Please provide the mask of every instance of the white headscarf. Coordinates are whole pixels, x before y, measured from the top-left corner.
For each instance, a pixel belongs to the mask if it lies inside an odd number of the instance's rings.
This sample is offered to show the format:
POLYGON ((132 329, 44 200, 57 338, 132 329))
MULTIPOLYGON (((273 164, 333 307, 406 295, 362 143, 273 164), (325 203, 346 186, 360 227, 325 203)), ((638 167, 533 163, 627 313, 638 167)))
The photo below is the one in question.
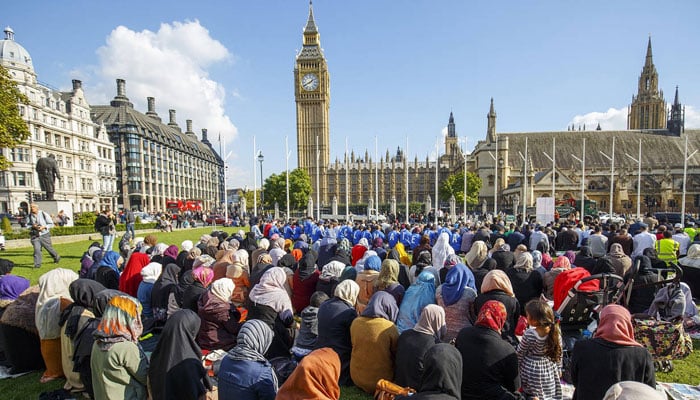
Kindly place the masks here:
POLYGON ((60 299, 61 297, 70 299, 69 285, 80 277, 75 272, 67 269, 58 268, 47 272, 39 278, 39 293, 35 309, 35 323, 41 339, 55 339, 60 337, 60 329, 59 322, 61 314, 60 307, 60 299))
POLYGON ((351 307, 355 306, 360 289, 359 285, 355 281, 347 279, 338 284, 333 295, 348 303, 351 307))
POLYGON ((454 249, 450 245, 449 240, 449 236, 446 232, 442 232, 437 239, 435 244, 432 249, 432 264, 434 268, 439 272, 444 266, 445 261, 450 254, 455 254, 454 249))
POLYGON ((225 302, 229 302, 235 288, 234 282, 229 278, 220 278, 212 283, 210 290, 213 295, 225 302))
POLYGON ((336 260, 337 261, 331 261, 325 265, 322 269, 320 279, 328 281, 333 278, 339 278, 342 274, 345 267, 344 263, 336 260))
POLYGON ((272 308, 277 312, 280 313, 286 310, 292 311, 292 305, 288 294, 284 287, 287 280, 287 275, 283 269, 278 267, 272 267, 263 274, 258 284, 254 286, 249 295, 249 299, 254 303, 268 306, 272 308))
POLYGON ((151 254, 152 257, 158 255, 163 255, 165 251, 169 247, 167 244, 163 243, 159 243, 154 246, 154 247, 151 254))
POLYGON ((181 250, 187 252, 189 252, 193 247, 194 246, 192 241, 190 240, 186 240, 181 243, 181 250))
POLYGON ((161 263, 155 262, 151 262, 144 267, 140 272, 143 278, 143 282, 150 283, 155 283, 155 282, 161 274, 163 267, 161 263))

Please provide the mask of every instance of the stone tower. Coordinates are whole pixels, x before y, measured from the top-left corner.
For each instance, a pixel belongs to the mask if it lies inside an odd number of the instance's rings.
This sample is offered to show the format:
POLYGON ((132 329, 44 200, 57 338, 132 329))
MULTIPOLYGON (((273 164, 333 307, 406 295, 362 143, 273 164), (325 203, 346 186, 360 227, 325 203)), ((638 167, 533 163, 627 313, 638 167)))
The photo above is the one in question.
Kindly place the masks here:
POLYGON ((303 31, 303 47, 296 57, 294 73, 297 126, 297 146, 298 166, 309 173, 312 189, 311 195, 314 200, 319 192, 321 204, 328 204, 329 200, 328 196, 326 172, 330 159, 329 117, 330 93, 330 87, 328 67, 320 43, 320 36, 314 18, 312 5, 310 1, 308 21, 303 31), (317 168, 319 173, 319 182, 317 187, 317 168))
POLYGON ((681 104, 679 100, 678 89, 678 85, 676 88, 674 102, 669 113, 669 118, 667 122, 668 131, 677 136, 680 136, 684 129, 685 108, 681 104))
POLYGON ((459 155, 461 158, 461 151, 459 147, 458 138, 456 132, 456 127, 452 111, 450 113, 447 129, 447 135, 445 139, 445 154, 450 156, 451 158, 455 158, 459 155))
POLYGON ((632 97, 632 103, 629 108, 627 129, 637 130, 654 129, 666 129, 666 104, 663 96, 663 92, 658 89, 658 74, 653 63, 651 41, 649 37, 646 55, 645 63, 638 82, 638 93, 632 97))

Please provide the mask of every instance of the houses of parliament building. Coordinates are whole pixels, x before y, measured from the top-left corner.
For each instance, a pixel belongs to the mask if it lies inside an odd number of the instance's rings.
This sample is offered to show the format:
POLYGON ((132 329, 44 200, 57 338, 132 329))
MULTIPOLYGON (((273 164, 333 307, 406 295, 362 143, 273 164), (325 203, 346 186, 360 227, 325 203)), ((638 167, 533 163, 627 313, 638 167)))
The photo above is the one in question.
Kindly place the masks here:
MULTIPOLYGON (((650 37, 636 92, 628 109, 627 130, 605 130, 601 127, 570 127, 564 131, 534 132, 498 132, 496 126, 497 116, 492 98, 487 116, 486 134, 470 152, 463 153, 459 145, 454 116, 450 112, 444 146, 438 159, 438 182, 465 169, 476 174, 482 181, 478 205, 472 204, 470 209, 511 210, 524 204, 534 207, 536 198, 553 196, 557 199, 579 199, 583 182, 586 199, 596 201, 599 209, 608 210, 610 203, 610 185, 613 185, 612 208, 617 213, 635 213, 638 181, 641 187, 641 211, 680 211, 683 188, 685 148, 687 142, 688 154, 700 148, 700 130, 684 129, 685 112, 676 87, 673 103, 668 110, 653 59, 650 37)), ((310 4, 308 21, 303 31, 303 46, 296 56, 294 75, 297 127, 297 152, 299 167, 307 171, 311 179, 313 202, 318 196, 323 207, 332 203, 345 204, 346 190, 350 205, 373 204, 377 186, 379 210, 387 210, 390 203, 405 204, 407 185, 409 202, 435 203, 435 160, 410 158, 401 148, 388 151, 375 160, 366 150, 364 154, 349 153, 343 160, 330 161, 330 79, 328 66, 320 45, 320 35, 310 4)), ((700 155, 695 154, 688 159, 686 186, 686 211, 697 212, 700 208, 700 155)), ((456 212, 463 212, 459 203, 456 212)), ((440 199, 443 206, 447 199, 440 199)))

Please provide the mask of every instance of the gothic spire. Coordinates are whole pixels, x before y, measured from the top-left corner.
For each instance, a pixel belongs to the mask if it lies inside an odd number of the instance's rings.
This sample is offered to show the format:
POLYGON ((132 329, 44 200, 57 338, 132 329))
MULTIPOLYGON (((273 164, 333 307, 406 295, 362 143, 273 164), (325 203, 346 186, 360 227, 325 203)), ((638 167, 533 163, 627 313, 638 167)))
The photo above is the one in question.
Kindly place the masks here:
POLYGON ((494 101, 492 96, 491 98, 490 107, 489 116, 491 116, 495 117, 496 115, 494 107, 494 101))
POLYGON ((308 19, 307 24, 304 30, 304 33, 317 33, 318 31, 317 27, 315 23, 313 12, 312 1, 310 0, 309 3, 309 15, 308 19))
POLYGON ((650 34, 648 41, 647 51, 646 54, 645 67, 649 67, 653 66, 652 49, 651 40, 651 36, 650 34))
POLYGON ((454 119, 453 114, 451 111, 449 118, 448 125, 448 137, 456 137, 456 131, 454 119))
POLYGON ((678 86, 676 84, 675 96, 673 105, 676 106, 680 106, 678 90, 678 86))

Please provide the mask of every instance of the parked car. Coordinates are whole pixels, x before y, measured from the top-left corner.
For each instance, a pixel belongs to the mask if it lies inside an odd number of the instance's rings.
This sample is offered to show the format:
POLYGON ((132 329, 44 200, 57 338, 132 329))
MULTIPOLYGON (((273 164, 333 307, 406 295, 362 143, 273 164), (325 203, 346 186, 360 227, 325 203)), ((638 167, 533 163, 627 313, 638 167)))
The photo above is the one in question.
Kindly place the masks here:
POLYGON ((626 222, 625 218, 614 213, 613 214, 611 218, 608 213, 602 211, 598 213, 598 217, 599 219, 602 224, 611 223, 621 224, 626 222))
MULTIPOLYGON (((209 215, 205 220, 206 225, 224 225, 224 216, 215 214, 211 214, 213 215, 209 215)), ((231 226, 231 220, 229 217, 229 220, 226 226, 231 226)))
MULTIPOLYGON (((655 219, 657 219, 661 223, 664 221, 672 225, 674 225, 681 222, 681 212, 658 212, 653 214, 655 219)), ((685 219, 685 223, 692 222, 697 224, 696 220, 690 215, 686 213, 685 219)))

